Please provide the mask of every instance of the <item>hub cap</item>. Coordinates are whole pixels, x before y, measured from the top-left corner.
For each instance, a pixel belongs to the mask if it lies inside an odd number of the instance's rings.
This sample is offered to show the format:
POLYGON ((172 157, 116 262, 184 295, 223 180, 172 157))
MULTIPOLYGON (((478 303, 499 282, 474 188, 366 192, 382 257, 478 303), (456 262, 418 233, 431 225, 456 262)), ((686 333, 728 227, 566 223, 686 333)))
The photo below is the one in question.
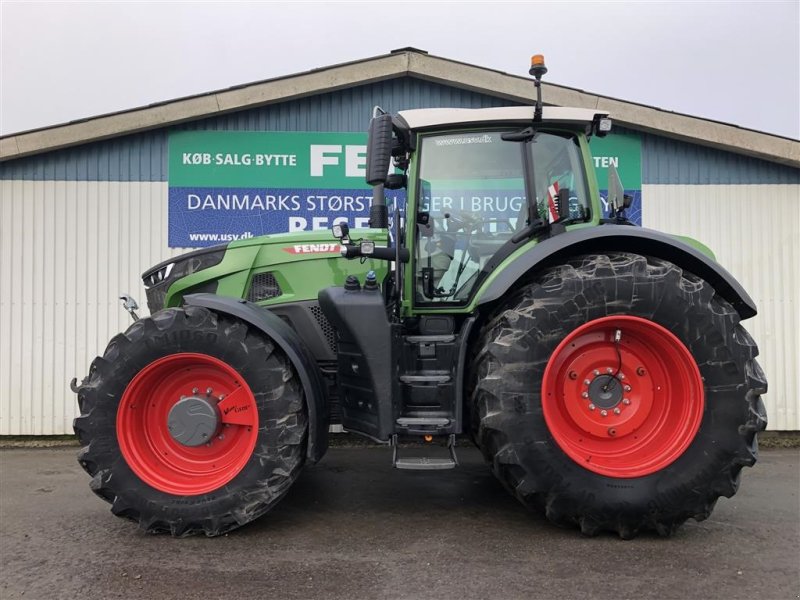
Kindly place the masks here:
POLYGON ((122 455, 133 472, 147 484, 163 492, 178 495, 197 495, 210 492, 230 482, 244 467, 252 455, 258 432, 258 415, 254 394, 237 371, 221 360, 200 353, 178 353, 158 359, 145 367, 135 376, 125 390, 119 404, 116 422, 117 437, 122 455))
POLYGON ((645 476, 667 467, 687 449, 698 431, 704 411, 703 381, 692 355, 679 339, 665 328, 649 320, 631 316, 611 316, 591 321, 574 330, 555 349, 546 367, 542 385, 543 412, 549 430, 561 449, 576 462, 587 469, 606 476, 625 478, 645 476))
POLYGON ((194 447, 209 442, 216 434, 219 423, 218 412, 216 408, 216 403, 207 398, 193 396, 177 401, 170 410, 168 417, 168 430, 174 440, 186 446, 194 447))

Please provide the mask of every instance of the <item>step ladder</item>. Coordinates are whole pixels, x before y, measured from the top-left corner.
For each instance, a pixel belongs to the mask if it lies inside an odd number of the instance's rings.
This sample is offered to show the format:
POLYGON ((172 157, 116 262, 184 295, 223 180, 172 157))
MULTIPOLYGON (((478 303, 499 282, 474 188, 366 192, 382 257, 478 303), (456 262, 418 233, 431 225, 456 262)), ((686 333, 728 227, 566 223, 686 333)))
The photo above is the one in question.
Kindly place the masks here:
POLYGON ((394 468, 406 470, 436 470, 451 469, 457 466, 458 462, 455 450, 455 434, 448 435, 447 448, 449 452, 449 457, 444 458, 422 457, 410 457, 400 458, 397 437, 397 436, 396 434, 391 437, 392 455, 392 463, 394 468))

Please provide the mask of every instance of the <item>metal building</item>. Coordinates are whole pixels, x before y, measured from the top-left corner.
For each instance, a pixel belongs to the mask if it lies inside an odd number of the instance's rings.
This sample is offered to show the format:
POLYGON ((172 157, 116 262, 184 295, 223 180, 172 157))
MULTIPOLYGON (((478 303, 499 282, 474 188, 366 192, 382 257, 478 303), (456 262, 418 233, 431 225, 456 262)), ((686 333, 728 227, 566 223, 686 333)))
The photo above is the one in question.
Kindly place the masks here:
MULTIPOLYGON (((94 355, 101 354, 108 340, 130 323, 118 302, 119 293, 127 291, 142 299, 140 274, 151 265, 185 250, 168 246, 169 137, 179 131, 364 132, 374 104, 391 111, 421 107, 482 107, 531 103, 535 93, 529 79, 432 56, 411 48, 364 60, 0 138, 0 434, 70 434, 78 406, 67 385, 72 376, 83 376, 94 355)), ((746 324, 758 342, 771 388, 765 398, 772 430, 800 430, 800 363, 800 142, 790 139, 545 83, 544 97, 547 104, 607 109, 623 134, 640 147, 641 223, 645 226, 702 240, 754 297, 760 314, 746 324)))

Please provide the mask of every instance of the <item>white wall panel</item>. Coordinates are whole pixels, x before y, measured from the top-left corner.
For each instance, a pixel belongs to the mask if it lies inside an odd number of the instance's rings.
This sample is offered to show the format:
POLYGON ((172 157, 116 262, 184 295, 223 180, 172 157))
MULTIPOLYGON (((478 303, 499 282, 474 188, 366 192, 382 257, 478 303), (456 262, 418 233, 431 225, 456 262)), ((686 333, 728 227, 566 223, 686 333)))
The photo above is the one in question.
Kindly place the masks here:
POLYGON ((70 433, 78 405, 67 384, 72 377, 85 375, 93 357, 102 353, 109 338, 129 325, 130 319, 120 306, 118 293, 129 291, 144 305, 144 293, 139 276, 146 268, 181 251, 167 248, 167 183, 1 180, 0 185, 0 435, 15 434, 41 435, 70 433))
POLYGON ((770 391, 764 396, 771 430, 800 430, 800 279, 800 185, 643 185, 643 226, 698 239, 714 251, 719 262, 739 280, 757 304, 759 315, 743 323, 759 345, 760 353, 759 361, 767 376, 770 391))

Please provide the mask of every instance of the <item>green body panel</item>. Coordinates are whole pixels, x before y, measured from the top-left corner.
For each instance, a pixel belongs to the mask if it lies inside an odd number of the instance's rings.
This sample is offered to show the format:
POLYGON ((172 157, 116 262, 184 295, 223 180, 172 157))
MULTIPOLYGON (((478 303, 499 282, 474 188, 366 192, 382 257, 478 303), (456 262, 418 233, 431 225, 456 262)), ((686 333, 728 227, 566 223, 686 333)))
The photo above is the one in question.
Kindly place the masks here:
POLYGON ((674 237, 679 240, 692 247, 693 247, 713 260, 716 261, 716 257, 713 251, 707 246, 701 242, 689 237, 685 236, 679 236, 675 235, 674 237))
MULTIPOLYGON (((383 280, 388 272, 388 262, 379 260, 349 261, 342 258, 339 251, 340 245, 332 236, 328 230, 262 236, 233 242, 227 246, 223 260, 217 265, 194 273, 178 280, 169 287, 164 307, 180 306, 184 293, 191 293, 200 286, 209 282, 217 281, 216 294, 238 298, 246 298, 252 277, 259 273, 272 272, 283 292, 280 296, 258 303, 267 306, 301 301, 316 300, 319 290, 326 287, 343 285, 347 275, 357 275, 361 281, 369 270, 375 271, 379 282, 383 280)), ((357 240, 362 238, 375 241, 377 246, 387 246, 389 241, 388 231, 384 229, 353 229, 350 238, 357 240)))

